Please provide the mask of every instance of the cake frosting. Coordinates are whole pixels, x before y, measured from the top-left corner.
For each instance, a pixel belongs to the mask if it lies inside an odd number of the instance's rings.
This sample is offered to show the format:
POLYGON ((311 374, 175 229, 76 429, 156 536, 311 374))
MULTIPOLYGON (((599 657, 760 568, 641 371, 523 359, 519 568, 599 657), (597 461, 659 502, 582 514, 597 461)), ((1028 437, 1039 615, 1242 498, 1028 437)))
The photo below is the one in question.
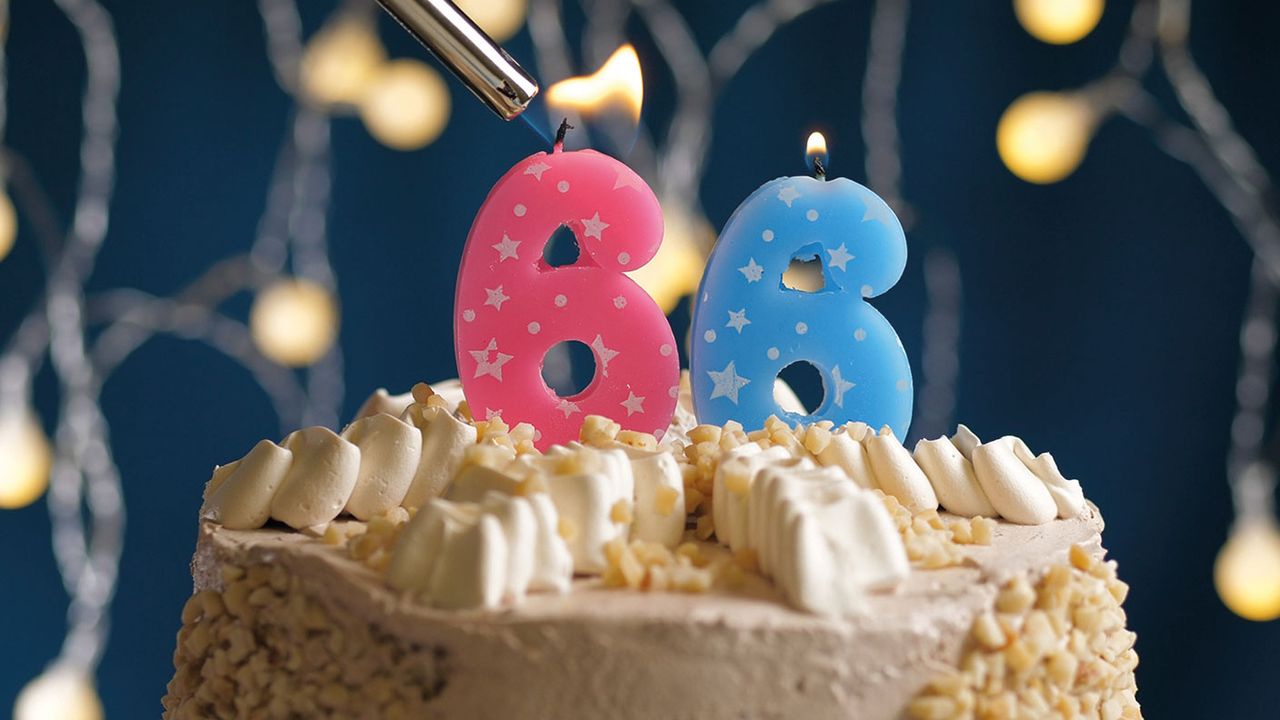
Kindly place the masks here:
POLYGON ((193 574, 197 591, 185 614, 165 716, 504 717, 1075 717, 1137 717, 1131 634, 1123 627, 1123 585, 1103 558, 1100 515, 1048 454, 1036 455, 1016 436, 984 443, 962 424, 953 436, 921 441, 910 451, 887 428, 819 423, 790 427, 773 417, 761 428, 698 425, 685 405, 661 437, 626 431, 607 418, 587 417, 579 441, 537 452, 534 427, 473 418, 457 387, 447 382, 399 396, 377 390, 342 434, 315 427, 257 445, 241 460, 216 468, 206 487, 193 574), (297 625, 316 631, 356 633, 377 666, 355 673, 418 678, 410 692, 348 681, 348 646, 316 648, 297 625), (327 697, 280 697, 273 668, 293 686, 334 685, 327 697), (303 643, 315 657, 274 665, 291 643, 303 643), (235 659, 224 651, 239 637, 235 659))

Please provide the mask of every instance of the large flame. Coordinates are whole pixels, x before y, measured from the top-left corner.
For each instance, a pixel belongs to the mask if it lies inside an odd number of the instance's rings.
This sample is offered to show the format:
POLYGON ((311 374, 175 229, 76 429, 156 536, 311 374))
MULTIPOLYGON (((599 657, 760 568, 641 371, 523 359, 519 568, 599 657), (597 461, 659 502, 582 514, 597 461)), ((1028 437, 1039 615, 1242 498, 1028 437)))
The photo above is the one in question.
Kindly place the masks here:
POLYGON ((624 112, 632 123, 639 123, 643 99, 643 77, 638 57, 632 45, 626 44, 617 49, 603 65, 592 75, 569 78, 554 84, 547 91, 546 98, 549 105, 554 108, 589 115, 600 115, 616 111, 624 112))

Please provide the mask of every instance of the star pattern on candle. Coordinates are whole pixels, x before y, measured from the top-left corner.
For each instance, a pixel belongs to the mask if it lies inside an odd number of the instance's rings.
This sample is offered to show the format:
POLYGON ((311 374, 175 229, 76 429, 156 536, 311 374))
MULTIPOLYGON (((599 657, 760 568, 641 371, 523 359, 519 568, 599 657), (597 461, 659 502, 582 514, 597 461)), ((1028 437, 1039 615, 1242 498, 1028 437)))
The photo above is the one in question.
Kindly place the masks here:
POLYGON ((501 418, 502 412, 501 410, 495 410, 491 408, 486 408, 486 420, 490 421, 501 418))
POLYGON ((491 246, 499 252, 499 262, 505 261, 509 259, 519 259, 518 254, 518 247, 522 241, 513 241, 505 232, 501 241, 491 246))
POLYGON ((597 211, 592 218, 581 220, 584 227, 584 237, 593 237, 598 240, 602 240, 602 231, 611 226, 601 221, 599 213, 597 211))
POLYGON ((833 250, 829 249, 825 250, 830 255, 828 267, 838 268, 842 271, 847 271, 846 263, 856 258, 848 252, 846 243, 842 243, 839 247, 833 250))
POLYGON ((500 312, 502 304, 511 299, 504 292, 502 284, 493 289, 484 289, 488 297, 483 305, 491 306, 500 312))
POLYGON ((615 185, 613 187, 614 190, 627 187, 643 192, 645 188, 644 182, 639 176, 623 167, 619 167, 615 169, 616 175, 615 185))
POLYGON ((550 169, 549 165, 540 161, 539 162, 529 165, 522 174, 534 176, 540 182, 544 172, 550 169))
POLYGON ((473 378, 479 378, 487 375, 493 377, 500 382, 503 380, 502 367, 514 357, 499 351, 496 338, 492 338, 484 349, 468 351, 477 363, 477 367, 473 378), (489 360, 490 353, 494 353, 494 361, 489 360))
POLYGON ((744 308, 738 311, 728 311, 729 319, 725 326, 735 329, 740 335, 744 326, 751 324, 751 322, 746 316, 746 309, 744 308))
POLYGON ((794 186, 790 185, 786 185, 780 189, 777 198, 786 204, 788 208, 792 207, 794 200, 798 199, 801 196, 794 186))
POLYGON ((606 347, 601 335, 597 334, 590 346, 595 352, 601 366, 601 374, 608 377, 608 363, 619 355, 619 351, 606 347))
POLYGON ((748 283, 757 282, 761 280, 763 275, 763 267, 757 264, 753 257, 749 259, 748 264, 738 269, 744 276, 748 283))
POLYGON ((644 414, 644 410, 642 404, 646 398, 642 396, 636 396, 633 392, 629 391, 627 399, 619 403, 623 407, 627 410, 628 417, 636 413, 644 414))
POLYGON ((832 375, 834 382, 834 388, 835 396, 834 401, 837 406, 843 407, 843 398, 845 393, 853 388, 855 384, 844 379, 841 372, 840 368, 837 364, 832 370, 832 375))
POLYGON ((750 383, 750 379, 737 375, 734 361, 730 361, 723 371, 707 371, 715 386, 709 399, 724 397, 736 405, 739 399, 739 390, 750 383))
POLYGON ((569 418, 572 414, 581 412, 581 410, 577 403, 562 398, 558 404, 557 403, 556 409, 564 413, 565 418, 569 418))
POLYGON ((866 222, 872 220, 878 221, 888 227, 892 227, 896 220, 896 217, 886 203, 868 201, 862 218, 862 222, 866 222))

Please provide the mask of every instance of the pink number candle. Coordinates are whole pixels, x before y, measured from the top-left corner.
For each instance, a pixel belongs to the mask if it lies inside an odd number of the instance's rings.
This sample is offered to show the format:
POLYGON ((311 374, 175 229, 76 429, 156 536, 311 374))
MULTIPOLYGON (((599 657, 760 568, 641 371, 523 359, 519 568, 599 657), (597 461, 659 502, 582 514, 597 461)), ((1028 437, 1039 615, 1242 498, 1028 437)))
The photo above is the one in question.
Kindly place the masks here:
POLYGON ((675 340, 663 313, 646 292, 622 272, 636 270, 654 257, 661 243, 663 225, 660 207, 651 189, 629 167, 610 157, 590 150, 565 151, 558 141, 552 153, 538 153, 518 163, 492 188, 473 223, 461 261, 455 305, 455 349, 459 372, 470 407, 477 418, 500 416, 508 423, 530 422, 539 430, 538 447, 576 440, 583 418, 590 413, 610 417, 626 428, 660 435, 668 427, 677 400, 679 371, 675 340), (583 393, 561 398, 545 384, 541 372, 545 355, 557 342, 577 340, 592 348, 596 365, 595 375, 583 393), (553 268, 542 258, 546 244, 562 225, 573 230, 580 250, 577 261, 553 268))

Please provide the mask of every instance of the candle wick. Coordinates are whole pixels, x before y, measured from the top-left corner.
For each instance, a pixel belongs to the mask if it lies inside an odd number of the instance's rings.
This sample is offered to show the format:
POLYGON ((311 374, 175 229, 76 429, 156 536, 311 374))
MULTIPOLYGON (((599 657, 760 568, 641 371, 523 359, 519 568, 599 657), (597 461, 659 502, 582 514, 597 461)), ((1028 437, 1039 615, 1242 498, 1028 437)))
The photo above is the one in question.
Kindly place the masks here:
POLYGON ((817 157, 813 157, 813 171, 815 179, 826 180, 826 169, 821 159, 817 157))
POLYGON ((559 152, 562 150, 563 144, 568 131, 575 128, 570 124, 567 117, 562 119, 562 121, 557 131, 554 143, 554 151, 559 152))

